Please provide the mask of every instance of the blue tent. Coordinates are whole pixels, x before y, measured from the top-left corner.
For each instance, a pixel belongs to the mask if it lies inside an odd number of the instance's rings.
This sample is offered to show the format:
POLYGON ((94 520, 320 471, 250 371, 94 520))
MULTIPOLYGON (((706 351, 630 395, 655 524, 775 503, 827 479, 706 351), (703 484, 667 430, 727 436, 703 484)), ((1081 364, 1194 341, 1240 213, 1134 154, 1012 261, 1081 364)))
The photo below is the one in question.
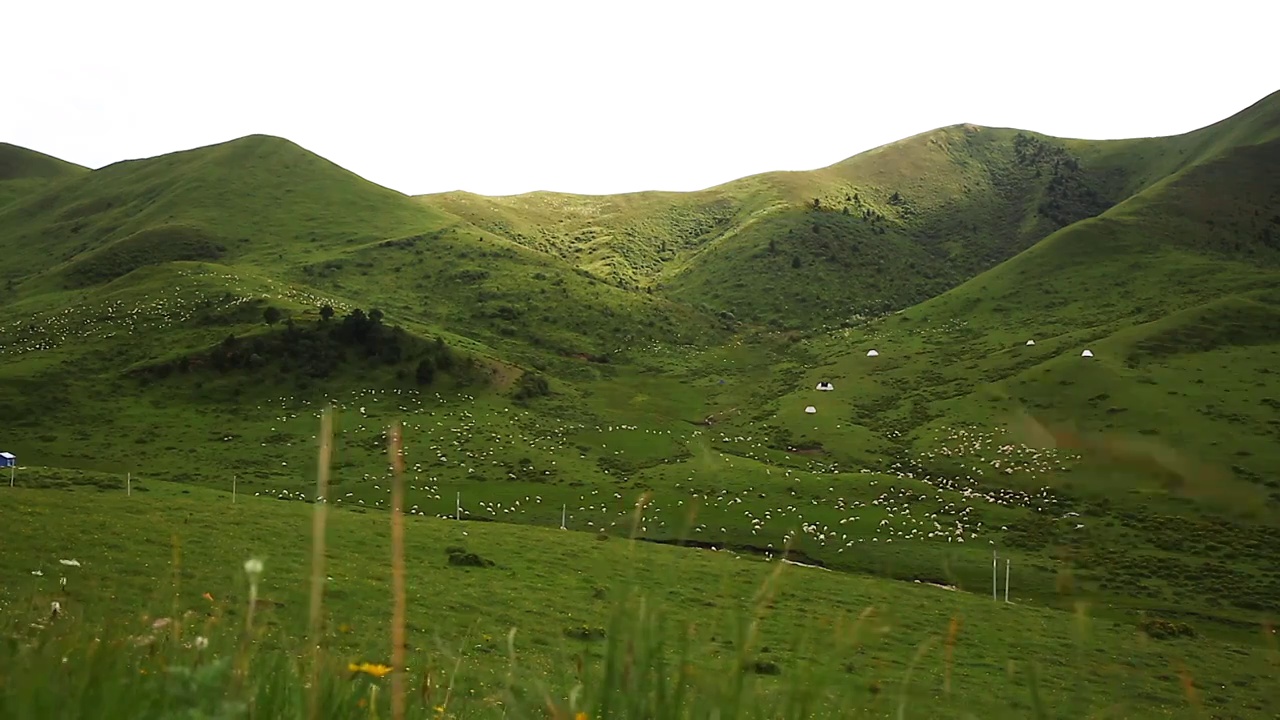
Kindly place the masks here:
POLYGON ((16 458, 13 454, 6 452, 0 452, 0 468, 15 467, 17 466, 16 458))

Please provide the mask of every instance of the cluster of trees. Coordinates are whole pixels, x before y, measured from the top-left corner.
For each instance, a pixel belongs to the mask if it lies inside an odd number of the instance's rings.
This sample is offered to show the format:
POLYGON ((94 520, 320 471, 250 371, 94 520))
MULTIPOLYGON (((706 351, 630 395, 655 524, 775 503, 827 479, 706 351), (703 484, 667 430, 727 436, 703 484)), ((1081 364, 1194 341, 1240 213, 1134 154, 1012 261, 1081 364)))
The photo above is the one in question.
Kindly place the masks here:
MULTIPOLYGON (((346 363, 371 363, 399 368, 406 376, 409 372, 420 385, 431 385, 439 372, 458 374, 473 367, 475 361, 468 357, 461 360, 441 337, 432 342, 415 337, 399 327, 384 324, 381 310, 355 308, 338 320, 332 307, 325 306, 320 313, 321 321, 317 323, 296 323, 291 319, 284 319, 283 328, 266 333, 244 336, 230 335, 202 356, 193 357, 185 356, 172 363, 154 369, 162 375, 172 371, 187 372, 197 365, 207 365, 220 372, 262 368, 271 364, 288 373, 298 373, 315 378, 327 378, 346 363)), ((263 320, 273 327, 279 325, 283 315, 277 308, 269 307, 263 311, 263 320)))
POLYGON ((1049 173, 1049 179, 1044 192, 1044 197, 1038 208, 1039 213, 1050 220, 1058 227, 1063 227, 1083 219, 1095 216, 1106 210, 1112 204, 1097 187, 1093 179, 1084 169, 1077 158, 1061 145, 1024 133, 1018 133, 1013 140, 1015 161, 1021 166, 1031 170, 1037 179, 1049 173))
MULTIPOLYGON (((140 379, 146 381, 208 369, 224 374, 240 371, 263 371, 277 375, 292 376, 304 383, 307 378, 324 379, 345 367, 357 367, 363 371, 376 367, 390 367, 401 381, 412 381, 421 386, 432 385, 442 372, 461 385, 483 380, 486 369, 475 357, 454 351, 441 337, 425 340, 384 322, 384 314, 378 309, 364 310, 357 307, 339 318, 333 308, 326 306, 321 309, 319 322, 296 323, 274 307, 263 308, 261 317, 272 329, 266 332, 243 335, 230 334, 215 346, 201 353, 183 356, 171 361, 150 366, 137 372, 140 379)), ((553 394, 548 377, 530 370, 519 378, 510 393, 515 401, 523 403, 553 394)), ((589 357, 596 362, 609 362, 608 355, 589 357)))
MULTIPOLYGON (((883 224, 887 219, 882 213, 862 201, 859 193, 853 193, 844 195, 845 204, 840 204, 838 199, 834 205, 823 205, 821 198, 813 198, 810 210, 815 213, 834 213, 838 210, 841 215, 848 217, 859 217, 873 226, 873 232, 883 235, 886 231, 883 224)), ((895 190, 886 202, 895 207, 902 220, 909 219, 915 215, 915 211, 908 200, 899 192, 895 190)), ((818 232, 818 224, 812 226, 814 233, 818 232)))

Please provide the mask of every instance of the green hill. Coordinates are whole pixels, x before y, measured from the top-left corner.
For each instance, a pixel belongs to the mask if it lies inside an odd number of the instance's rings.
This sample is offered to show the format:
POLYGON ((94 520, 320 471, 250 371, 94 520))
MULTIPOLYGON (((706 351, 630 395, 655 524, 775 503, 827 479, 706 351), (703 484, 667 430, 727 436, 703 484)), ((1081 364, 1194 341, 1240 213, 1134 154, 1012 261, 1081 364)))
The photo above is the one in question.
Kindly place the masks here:
MULTIPOLYGON (((224 502, 232 485, 258 509, 306 501, 314 485, 316 417, 324 405, 340 409, 331 496, 353 539, 388 503, 387 426, 404 422, 411 515, 463 518, 499 548, 535 547, 546 528, 570 530, 562 555, 584 554, 631 526, 637 496, 648 497, 637 538, 775 560, 784 552, 834 583, 876 582, 923 605, 917 581, 987 592, 993 551, 1015 568, 1017 602, 1057 622, 1083 601, 1100 622, 1186 628, 1185 654, 1247 652, 1279 610, 1280 409, 1280 94, 1222 122, 1183 136, 1102 142, 1052 138, 1027 131, 956 125, 908 138, 816 171, 760 174, 695 193, 639 193, 595 198, 543 192, 495 199, 460 192, 411 198, 378 186, 279 138, 260 136, 61 176, 0 210, 0 401, 7 420, 0 447, 19 456, 17 482, 30 518, 49 512, 59 489, 128 476, 179 501, 224 502)), ((549 658, 561 628, 530 604, 504 608, 504 624, 532 623, 549 658)), ((481 578, 440 629, 455 634, 500 587, 481 578)), ((654 577, 688 614, 697 609, 693 580, 654 577)), ((703 550, 648 547, 673 567, 703 550)), ((905 644, 890 653, 895 668, 910 662, 905 644)), ((445 538, 424 528, 423 553, 445 538)), ((380 583, 372 569, 351 570, 349 577, 380 583)), ((104 500, 104 519, 126 511, 104 500)), ((985 663, 1011 652, 991 645, 985 663)), ((783 625, 805 611, 786 605, 783 625)), ((606 550, 600 568, 622 563, 606 550)), ((1173 702, 1152 688, 1150 704, 1173 702)))
POLYGON ((57 181, 78 176, 89 171, 85 168, 45 154, 0 141, 0 209, 57 181))
POLYGON ((1076 500, 1081 515, 1114 518, 1114 531, 1037 529, 1020 521, 1006 541, 1068 550, 1081 577, 1104 584, 1124 576, 1142 588, 1145 562, 1177 548, 1178 559, 1151 560, 1145 567, 1165 566, 1159 591, 1130 591, 1166 607, 1250 608, 1276 588, 1256 556, 1239 551, 1276 534, 1275 508, 1280 504, 1274 369, 1280 361, 1280 256, 1273 238, 1280 217, 1280 140, 1229 150, 1167 178, 1094 218, 1070 225, 990 271, 913 308, 809 341, 812 360, 788 393, 768 406, 763 430, 797 447, 820 448, 831 462, 866 462, 851 437, 893 439, 876 453, 919 476, 944 477, 1025 492, 1044 487, 1076 500), (1161 539, 1160 518, 1186 532, 1204 517, 1224 525, 1197 540, 1161 539), (1218 562, 1242 583, 1201 583, 1187 579, 1218 562), (811 390, 819 380, 833 381, 838 390, 828 395, 811 390), (800 413, 809 402, 819 410, 816 422, 800 413), (1077 457, 1072 463, 1045 459, 1064 452, 1077 457))
POLYGON ((559 256, 593 274, 627 286, 657 288, 674 299, 747 320, 788 328, 811 328, 837 324, 852 317, 905 308, 952 287, 1018 253, 1059 228, 1097 214, 1166 176, 1229 151, 1262 143, 1280 132, 1280 93, 1214 125, 1177 137, 1102 142, 1058 139, 1021 131, 958 124, 902 140, 816 171, 761 174, 695 193, 647 193, 602 197, 540 193, 492 199, 458 192, 421 197, 423 203, 457 214, 490 231, 559 256))
MULTIPOLYGON (((361 179, 287 141, 266 136, 252 136, 227 143, 153 158, 112 164, 8 208, 0 217, 5 251, 22 262, 8 272, 37 277, 86 254, 146 232, 182 224, 223 245, 227 260, 265 263, 282 258, 287 247, 293 261, 322 259, 337 250, 443 225, 448 220, 404 200, 404 196, 361 179)), ((156 245, 168 244, 163 238, 155 238, 156 245)))
POLYGON ((0 272, 12 299, 94 286, 123 277, 144 266, 184 261, 212 262, 306 286, 330 295, 357 295, 370 304, 441 327, 468 327, 488 341, 523 347, 536 343, 567 354, 613 352, 619 345, 658 335, 681 337, 703 332, 710 323, 656 298, 636 297, 581 275, 551 257, 478 231, 455 218, 364 180, 287 141, 265 136, 252 136, 220 145, 112 165, 32 196, 0 212, 0 249, 10 261, 0 272), (610 318, 634 317, 643 329, 622 328, 610 318), (413 278, 392 283, 381 282, 385 277, 413 278))
POLYGON ((0 181, 31 179, 35 178, 53 180, 76 176, 87 171, 84 167, 32 150, 6 143, 0 142, 0 181))
POLYGON ((1255 405, 1272 385, 1266 367, 1280 347, 1275 329, 1280 271, 1280 194, 1280 139, 1232 150, 1175 174, 1095 217, 1063 228, 1005 263, 913 308, 815 342, 815 349, 836 365, 812 370, 809 375, 876 372, 858 381, 877 385, 856 421, 873 423, 877 431, 917 432, 961 412, 989 420, 1025 404, 1058 420, 1163 436, 1174 445, 1227 464, 1238 463, 1244 476, 1271 476, 1269 452, 1251 456, 1275 440, 1266 405, 1255 405), (1132 398, 1118 397, 1099 388, 1071 388, 1077 382, 1102 383, 1103 374, 1080 376, 1085 348, 1096 355, 1086 366, 1111 372, 1132 398), (1191 389, 1207 383, 1243 415, 1224 410, 1232 420, 1195 408, 1206 399, 1191 389), (874 366, 862 355, 873 346, 883 355, 874 366))

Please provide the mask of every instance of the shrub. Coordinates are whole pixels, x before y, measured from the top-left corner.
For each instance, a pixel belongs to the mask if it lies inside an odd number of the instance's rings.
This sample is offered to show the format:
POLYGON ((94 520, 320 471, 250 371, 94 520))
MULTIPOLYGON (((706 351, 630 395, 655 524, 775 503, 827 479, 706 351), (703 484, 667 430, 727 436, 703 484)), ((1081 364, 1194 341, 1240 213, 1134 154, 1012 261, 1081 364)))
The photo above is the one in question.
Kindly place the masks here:
POLYGON ((475 553, 467 551, 463 548, 454 546, 446 549, 449 564, 454 566, 471 567, 491 567, 496 564, 492 561, 484 558, 475 553))
POLYGON ((1139 629, 1149 637, 1156 640, 1173 639, 1178 637, 1195 638, 1197 634, 1193 627, 1185 623, 1154 618, 1144 618, 1139 624, 1139 629))

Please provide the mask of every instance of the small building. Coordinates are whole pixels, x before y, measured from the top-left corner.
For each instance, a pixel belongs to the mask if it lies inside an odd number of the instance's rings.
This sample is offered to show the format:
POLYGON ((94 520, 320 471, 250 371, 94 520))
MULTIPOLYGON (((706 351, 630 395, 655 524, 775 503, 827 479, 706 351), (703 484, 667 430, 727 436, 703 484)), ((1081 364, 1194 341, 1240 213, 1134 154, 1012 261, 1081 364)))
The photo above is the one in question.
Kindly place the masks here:
POLYGON ((0 452, 0 468, 12 468, 17 466, 16 456, 8 452, 0 452))
POLYGON ((830 391, 835 390, 833 386, 830 382, 822 381, 817 384, 816 389, 819 391, 830 391))

